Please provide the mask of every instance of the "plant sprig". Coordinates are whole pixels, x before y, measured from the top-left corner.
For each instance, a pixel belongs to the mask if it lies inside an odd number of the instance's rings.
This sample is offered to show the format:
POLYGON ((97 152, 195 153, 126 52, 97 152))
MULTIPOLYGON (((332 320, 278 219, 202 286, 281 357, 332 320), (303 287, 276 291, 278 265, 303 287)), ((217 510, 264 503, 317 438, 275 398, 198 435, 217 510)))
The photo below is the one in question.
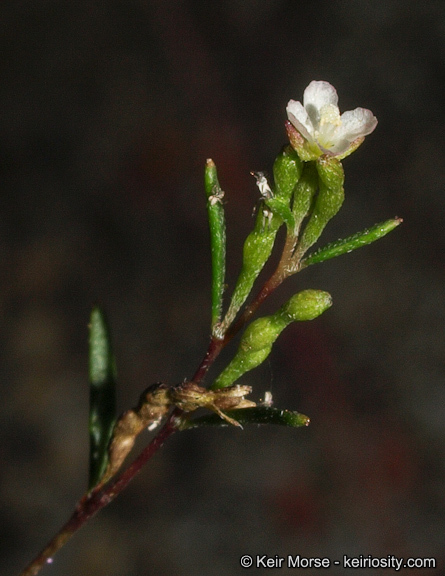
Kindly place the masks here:
POLYGON ((290 143, 281 150, 273 165, 273 182, 268 181, 264 172, 253 172, 260 194, 255 223, 244 244, 242 267, 225 311, 224 302, 226 263, 226 227, 224 210, 225 194, 220 186, 215 163, 209 158, 206 163, 204 179, 210 234, 212 273, 210 344, 192 378, 179 384, 158 383, 144 389, 137 405, 115 418, 116 370, 109 329, 103 312, 98 306, 93 309, 90 321, 89 372, 90 388, 90 470, 88 486, 70 518, 44 549, 22 572, 20 576, 35 576, 76 531, 121 492, 171 435, 177 432, 208 426, 235 426, 239 428, 251 424, 272 424, 294 427, 308 426, 310 418, 295 411, 273 408, 270 402, 256 402, 247 397, 251 392, 251 387, 238 382, 244 374, 260 365, 269 355, 281 332, 292 322, 313 320, 333 305, 331 295, 321 290, 310 289, 298 292, 272 314, 250 321, 261 305, 286 279, 311 265, 323 262, 367 245, 385 236, 402 222, 401 218, 391 219, 306 254, 318 241, 328 223, 339 211, 345 199, 343 158, 355 151, 378 122, 369 110, 359 109, 339 115, 335 89, 327 82, 312 82, 305 91, 304 104, 290 100, 286 128, 290 143), (251 294, 275 246, 278 231, 284 227, 285 238, 275 270, 252 299, 251 294), (239 331, 243 331, 237 350, 224 368, 204 387, 204 380, 220 353, 239 331), (123 467, 138 435, 147 427, 157 431, 150 442, 127 468, 123 467), (195 417, 195 410, 204 408, 208 413, 195 417))

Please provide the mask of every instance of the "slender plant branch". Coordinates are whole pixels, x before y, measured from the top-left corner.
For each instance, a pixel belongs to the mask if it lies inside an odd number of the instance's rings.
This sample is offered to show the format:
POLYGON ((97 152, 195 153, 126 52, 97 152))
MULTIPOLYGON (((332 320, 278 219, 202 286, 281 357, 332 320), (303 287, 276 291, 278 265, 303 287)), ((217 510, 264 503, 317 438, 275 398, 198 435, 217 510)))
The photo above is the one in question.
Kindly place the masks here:
POLYGON ((54 555, 85 523, 113 500, 129 483, 139 472, 144 465, 162 446, 169 436, 178 430, 178 422, 183 412, 176 408, 172 413, 163 427, 130 466, 114 479, 103 489, 86 493, 78 503, 71 517, 48 544, 32 562, 21 572, 20 576, 36 576, 44 565, 51 563, 54 555))
POLYGON ((250 319, 267 297, 271 295, 274 290, 278 288, 285 279, 290 275, 295 272, 294 264, 291 260, 295 239, 289 236, 285 245, 282 257, 274 273, 263 285, 252 302, 246 306, 244 310, 238 319, 227 331, 222 340, 213 335, 207 351, 193 378, 193 382, 199 384, 203 379, 207 372, 222 350, 244 326, 250 319))
POLYGON ((252 302, 246 307, 238 319, 228 330, 224 339, 224 346, 228 343, 242 328, 250 319, 260 306, 281 284, 287 277, 296 271, 294 262, 291 259, 295 243, 295 238, 289 234, 286 240, 281 259, 275 271, 272 275, 263 285, 252 302))
POLYGON ((239 318, 227 331, 223 338, 219 339, 214 336, 212 336, 208 349, 192 380, 194 383, 199 384, 203 379, 211 366, 222 350, 242 328, 246 324, 262 303, 283 281, 287 276, 285 263, 289 260, 283 258, 277 268, 275 272, 264 284, 254 299, 244 310, 239 318))
POLYGON ((192 380, 195 384, 200 384, 203 379, 211 366, 216 359, 219 354, 227 343, 225 339, 219 339, 214 336, 212 336, 208 349, 201 363, 195 373, 192 380))
POLYGON ((267 297, 282 283, 286 276, 283 275, 283 271, 278 268, 277 269, 270 279, 264 283, 264 284, 253 301, 246 307, 241 315, 238 319, 228 330, 225 337, 224 342, 226 344, 235 336, 250 319, 267 297))
MULTIPOLYGON (((53 556, 71 537, 81 527, 119 494, 139 472, 146 462, 161 448, 168 437, 178 430, 178 422, 183 413, 180 409, 175 409, 172 413, 163 427, 130 466, 114 479, 104 488, 87 493, 78 503, 71 517, 43 550, 25 569, 19 576, 35 576, 45 564, 50 563, 53 556)), ((202 380, 222 350, 246 323, 266 298, 279 286, 286 276, 283 258, 275 272, 263 286, 253 301, 244 311, 236 323, 228 331, 223 340, 212 337, 207 351, 193 378, 194 383, 199 384, 202 380)))
MULTIPOLYGON (((305 253, 317 241, 326 225, 339 210, 344 200, 344 174, 341 160, 355 150, 374 129, 377 121, 370 111, 362 109, 360 136, 351 141, 331 142, 331 135, 341 117, 337 107, 330 104, 329 114, 318 108, 319 101, 332 97, 336 90, 326 82, 312 82, 305 91, 305 100, 311 100, 323 120, 319 126, 326 125, 326 133, 313 133, 309 142, 292 122, 299 115, 293 107, 302 104, 291 100, 287 108, 289 120, 286 125, 291 147, 285 147, 274 162, 275 196, 262 172, 254 173, 264 203, 262 215, 263 222, 285 223, 287 233, 282 255, 275 271, 236 320, 238 313, 271 253, 278 228, 267 231, 255 228, 244 244, 242 272, 225 319, 221 322, 225 269, 225 225, 223 205, 224 193, 219 185, 215 165, 211 159, 206 162, 205 181, 211 238, 213 280, 212 293, 212 336, 207 351, 191 381, 177 387, 157 386, 146 390, 136 409, 125 412, 118 421, 120 435, 110 436, 116 433, 114 406, 111 411, 91 413, 90 428, 99 438, 99 456, 109 457, 113 447, 123 449, 121 461, 118 452, 109 476, 100 469, 107 460, 98 458, 98 484, 95 469, 90 467, 90 488, 78 502, 72 515, 38 556, 21 572, 20 576, 36 576, 45 564, 50 564, 54 555, 83 524, 116 498, 173 433, 190 427, 218 422, 217 415, 223 423, 241 426, 240 422, 228 415, 231 408, 239 408, 238 416, 248 422, 274 422, 295 427, 309 424, 309 418, 295 412, 278 410, 265 403, 257 405, 243 397, 252 390, 249 386, 232 385, 241 375, 257 366, 266 359, 277 337, 290 322, 314 319, 333 304, 330 295, 324 291, 308 290, 297 293, 273 315, 259 319, 248 326, 236 356, 215 381, 212 389, 204 390, 200 385, 221 351, 248 322, 264 301, 289 277, 308 265, 329 259, 370 243, 385 235, 400 223, 401 219, 384 222, 348 238, 334 242, 302 260, 305 253), (166 415, 171 406, 174 406, 164 425, 134 461, 120 473, 116 473, 133 445, 134 439, 145 426, 157 422, 166 415), (189 420, 189 414, 198 407, 207 407, 214 413, 210 419, 189 420), (329 134, 329 151, 318 145, 318 137, 323 144, 329 134), (300 238, 300 226, 307 216, 307 221, 300 238), (282 220, 273 220, 275 212, 282 220), (149 411, 141 416, 143 408, 149 411)), ((91 349, 90 380, 96 391, 94 399, 105 390, 110 400, 110 385, 114 388, 114 361, 104 318, 97 313, 96 324, 92 319, 91 349)))

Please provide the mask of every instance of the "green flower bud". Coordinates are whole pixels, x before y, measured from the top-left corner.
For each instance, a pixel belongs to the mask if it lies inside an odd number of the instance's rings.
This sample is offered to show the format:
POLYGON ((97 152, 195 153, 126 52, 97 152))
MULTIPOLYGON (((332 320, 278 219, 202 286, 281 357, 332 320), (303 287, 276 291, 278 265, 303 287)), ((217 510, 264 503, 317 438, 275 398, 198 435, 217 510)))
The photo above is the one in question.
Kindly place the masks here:
POLYGON ((211 387, 214 390, 231 386, 236 381, 245 373, 255 368, 264 362, 270 353, 273 345, 269 346, 256 351, 251 351, 248 353, 240 353, 240 351, 220 375, 211 387))
POLYGON ((260 318, 251 323, 246 329, 242 337, 240 344, 240 351, 250 354, 250 352, 261 350, 272 345, 282 331, 288 324, 292 320, 284 317, 279 311, 274 315, 260 318))
POLYGON ((241 340, 238 351, 235 357, 213 384, 212 388, 217 389, 232 385, 237 380, 245 373, 259 366, 270 354, 273 344, 287 325, 294 321, 301 321, 312 320, 321 314, 332 305, 331 296, 326 292, 318 290, 305 290, 295 295, 273 315, 257 319, 246 328, 241 340))
POLYGON ((287 314, 292 321, 306 321, 314 319, 320 315, 330 307, 332 306, 332 298, 329 293, 321 290, 308 289, 298 293, 291 298, 282 308, 282 315, 287 314))
POLYGON ((292 209, 295 220, 295 225, 296 227, 294 232, 295 236, 298 236, 300 227, 302 222, 309 212, 312 204, 313 199, 317 191, 318 185, 318 175, 314 163, 308 162, 304 165, 304 169, 301 177, 294 191, 294 199, 292 209))
POLYGON ((275 186, 275 197, 283 200, 289 203, 295 187, 301 176, 303 169, 303 164, 298 155, 292 148, 293 147, 286 145, 274 161, 273 171, 275 186))
POLYGON ((296 251, 295 259, 299 261, 304 254, 318 239, 329 221, 339 211, 344 199, 344 191, 343 187, 344 179, 344 174, 342 164, 337 158, 333 157, 321 156, 315 163, 319 179, 319 191, 308 222, 299 241, 296 251))

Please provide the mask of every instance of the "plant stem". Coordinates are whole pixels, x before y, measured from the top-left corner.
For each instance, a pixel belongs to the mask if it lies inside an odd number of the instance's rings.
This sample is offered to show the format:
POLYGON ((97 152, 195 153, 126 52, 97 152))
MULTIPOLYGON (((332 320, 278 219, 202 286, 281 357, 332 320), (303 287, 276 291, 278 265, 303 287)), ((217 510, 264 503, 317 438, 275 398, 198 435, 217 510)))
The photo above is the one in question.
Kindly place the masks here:
POLYGON ((210 367, 213 363, 223 348, 226 344, 225 339, 219 339, 214 336, 212 336, 209 346, 205 355, 201 363, 195 373, 192 380, 194 383, 199 384, 203 379, 210 367))
MULTIPOLYGON (((114 479, 104 488, 100 488, 85 494, 78 503, 71 517, 35 559, 21 572, 19 576, 36 576, 45 564, 51 563, 53 556, 71 537, 84 524, 118 495, 139 472, 145 463, 161 448, 164 443, 178 428, 178 423, 183 412, 176 407, 171 414, 163 427, 130 466, 114 479)), ((281 260, 275 272, 263 286, 251 304, 247 306, 242 314, 226 333, 223 339, 212 337, 207 351, 192 380, 197 385, 202 381, 210 367, 222 350, 246 323, 266 298, 282 283, 285 278, 295 271, 290 269, 289 263, 292 250, 291 243, 288 238, 281 260)))
POLYGON ((263 302, 282 282, 286 276, 283 275, 283 271, 277 268, 276 272, 273 275, 263 286, 253 301, 246 307, 241 315, 238 319, 228 330, 225 336, 224 343, 227 344, 249 320, 263 302))
POLYGON ((287 277, 296 272, 295 264, 292 260, 292 256, 296 241, 295 237, 289 234, 286 239, 281 259, 274 273, 264 284, 252 302, 246 307, 241 315, 235 323, 228 329, 224 339, 224 346, 228 343, 250 319, 263 302, 287 277))
POLYGON ((210 343, 207 351, 192 380, 194 382, 198 384, 202 381, 211 366, 222 350, 242 328, 246 324, 262 303, 289 275, 295 273, 296 269, 295 263, 291 260, 293 251, 295 244, 295 238, 289 235, 286 241, 281 259, 274 273, 264 284, 252 302, 246 307, 241 315, 235 323, 230 326, 222 339, 219 339, 213 336, 210 343))
POLYGON ((160 449, 169 436, 178 430, 177 424, 182 412, 176 408, 172 413, 163 427, 156 436, 145 448, 132 464, 105 488, 98 491, 93 491, 84 495, 77 505, 71 517, 50 542, 32 562, 21 572, 20 576, 36 576, 43 566, 52 562, 52 557, 71 537, 84 524, 99 511, 113 500, 129 483, 138 473, 146 462, 160 449))

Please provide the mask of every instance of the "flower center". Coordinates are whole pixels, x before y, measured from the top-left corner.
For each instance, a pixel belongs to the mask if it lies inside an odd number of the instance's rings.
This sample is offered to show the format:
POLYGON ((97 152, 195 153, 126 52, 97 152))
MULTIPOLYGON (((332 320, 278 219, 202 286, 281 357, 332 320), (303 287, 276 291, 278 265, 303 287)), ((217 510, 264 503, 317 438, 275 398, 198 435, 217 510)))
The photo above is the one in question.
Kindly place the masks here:
POLYGON ((335 134, 338 128, 342 124, 340 114, 338 107, 332 104, 324 105, 320 110, 320 119, 318 128, 315 132, 315 138, 324 148, 328 149, 335 145, 335 134))

